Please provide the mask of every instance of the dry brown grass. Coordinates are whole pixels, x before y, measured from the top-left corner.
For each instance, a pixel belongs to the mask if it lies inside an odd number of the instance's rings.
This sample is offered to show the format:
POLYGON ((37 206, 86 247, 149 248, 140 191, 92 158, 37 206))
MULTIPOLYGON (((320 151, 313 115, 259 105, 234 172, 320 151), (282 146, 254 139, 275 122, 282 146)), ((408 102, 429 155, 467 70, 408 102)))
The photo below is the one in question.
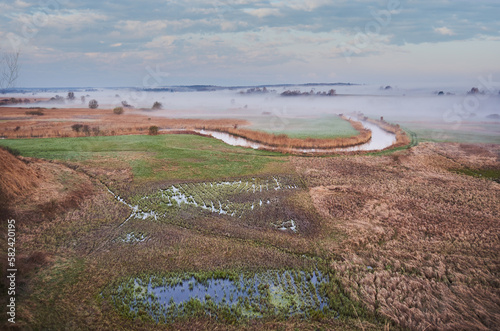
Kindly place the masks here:
POLYGON ((193 129, 203 129, 224 132, 272 147, 284 152, 290 152, 295 148, 305 148, 332 149, 358 145, 368 142, 371 138, 371 131, 364 128, 361 123, 344 117, 360 134, 346 138, 324 139, 309 138, 305 139, 291 138, 286 135, 278 135, 236 127, 250 124, 246 121, 235 119, 213 119, 209 120, 193 119, 175 119, 155 117, 151 117, 146 114, 128 113, 118 116, 110 109, 95 109, 91 110, 87 108, 75 109, 43 109, 44 116, 32 116, 25 112, 25 108, 5 107, 0 109, 0 118, 5 121, 0 123, 0 137, 11 138, 40 138, 63 137, 106 136, 136 134, 148 134, 150 127, 155 126, 160 129, 170 129, 159 133, 186 133, 175 129, 191 130, 187 133, 194 133, 193 129), (78 131, 71 127, 75 125, 80 125, 78 131))
POLYGON ((39 186, 40 180, 37 173, 20 159, 16 157, 3 148, 0 148, 0 197, 3 201, 16 199, 27 195, 31 193, 35 187, 39 186))
POLYGON ((465 146, 457 144, 435 144, 425 143, 397 155, 378 157, 356 156, 337 158, 296 158, 292 161, 307 179, 314 204, 325 218, 329 219, 328 226, 334 231, 344 233, 346 239, 331 247, 332 257, 331 268, 334 269, 352 298, 362 300, 367 308, 391 319, 400 326, 415 330, 434 329, 467 329, 484 330, 497 328, 500 323, 500 185, 492 181, 453 173, 448 170, 473 164, 477 167, 499 167, 499 146, 465 146))
POLYGON ((250 124, 246 121, 235 119, 212 119, 208 120, 194 119, 173 119, 150 116, 148 114, 126 113, 119 116, 113 113, 113 109, 90 109, 86 108, 76 109, 43 109, 44 116, 31 116, 25 113, 26 108, 4 107, 0 109, 0 132, 0 137, 11 138, 38 138, 61 137, 78 137, 92 135, 106 136, 136 134, 147 134, 149 127, 156 126, 162 129, 193 129, 197 127, 215 128, 220 127, 234 127, 234 125, 243 125, 250 124), (71 128, 75 124, 87 125, 89 130, 77 132, 71 128))

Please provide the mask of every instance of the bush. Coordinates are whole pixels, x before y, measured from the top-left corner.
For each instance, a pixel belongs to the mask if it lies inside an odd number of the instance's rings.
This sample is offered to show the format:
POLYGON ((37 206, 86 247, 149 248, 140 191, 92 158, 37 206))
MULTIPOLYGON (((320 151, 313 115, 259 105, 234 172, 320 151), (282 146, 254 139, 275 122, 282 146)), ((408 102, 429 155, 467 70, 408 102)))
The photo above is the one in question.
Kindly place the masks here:
POLYGON ((162 109, 163 106, 161 105, 163 104, 157 101, 153 104, 152 108, 153 110, 157 110, 162 109))
POLYGON ((123 111, 123 107, 116 107, 113 109, 113 113, 118 115, 123 114, 124 110, 123 111))
POLYGON ((34 110, 32 111, 26 111, 25 113, 28 115, 32 115, 41 116, 45 114, 40 110, 34 110))
POLYGON ((157 135, 158 133, 159 128, 156 126, 150 126, 149 129, 149 135, 157 135))
POLYGON ((89 101, 89 108, 94 109, 98 108, 98 104, 97 100, 93 99, 89 101))
POLYGON ((83 125, 81 124, 75 124, 71 126, 72 130, 78 133, 83 127, 83 125))
POLYGON ((122 103, 123 107, 128 108, 135 108, 131 105, 127 103, 129 102, 125 101, 121 101, 121 105, 122 103))

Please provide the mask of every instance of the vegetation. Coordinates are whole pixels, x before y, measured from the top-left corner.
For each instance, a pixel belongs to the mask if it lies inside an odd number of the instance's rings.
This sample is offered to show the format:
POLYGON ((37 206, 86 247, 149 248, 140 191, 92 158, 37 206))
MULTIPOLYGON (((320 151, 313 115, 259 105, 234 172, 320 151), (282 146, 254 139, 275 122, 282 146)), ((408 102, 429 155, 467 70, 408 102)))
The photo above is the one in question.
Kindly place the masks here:
POLYGON ((161 103, 157 101, 153 104, 152 109, 155 110, 159 110, 163 108, 163 107, 162 103, 161 103))
POLYGON ((496 216, 499 212, 498 187, 490 180, 455 174, 457 164, 462 164, 462 172, 473 167, 477 169, 491 169, 497 165, 498 146, 487 148, 472 145, 456 144, 439 145, 425 143, 413 148, 410 154, 401 152, 386 156, 319 159, 293 159, 299 171, 306 176, 313 200, 320 213, 331 220, 332 231, 343 231, 347 238, 336 249, 339 255, 331 261, 331 266, 351 298, 362 301, 367 309, 387 317, 403 328, 418 329, 428 325, 438 329, 489 329, 499 322, 494 308, 498 299, 498 277, 493 266, 498 258, 499 242, 496 216))
POLYGON ((98 108, 98 104, 97 100, 93 99, 89 101, 89 105, 88 103, 90 109, 96 109, 98 108))
POLYGON ((244 138, 250 141, 261 143, 267 146, 278 148, 283 152, 287 152, 287 149, 294 148, 334 149, 337 148, 359 145, 368 142, 371 138, 371 131, 364 128, 360 122, 354 121, 344 117, 343 119, 349 122, 358 133, 356 136, 348 137, 342 137, 331 139, 308 138, 304 139, 295 138, 291 138, 284 134, 277 135, 270 133, 259 131, 255 131, 247 129, 235 128, 215 128, 211 130, 222 132, 225 132, 235 136, 244 138))
POLYGON ((25 111, 26 115, 31 115, 40 116, 44 115, 44 112, 41 110, 33 110, 29 111, 25 111))
POLYGON ((330 280, 317 270, 270 270, 262 273, 242 273, 223 271, 176 274, 162 274, 145 275, 135 278, 131 277, 104 291, 104 296, 108 297, 120 313, 133 319, 148 318, 158 323, 170 323, 178 319, 204 314, 209 315, 215 314, 222 317, 222 322, 240 324, 249 318, 264 317, 286 317, 298 315, 302 317, 323 316, 334 316, 337 312, 329 307, 326 288, 330 280), (183 292, 190 293, 187 299, 183 292))
POLYGON ((262 131, 278 135, 284 134, 291 138, 307 139, 305 138, 328 139, 343 137, 350 137, 358 135, 360 133, 354 129, 351 124, 338 116, 327 116, 315 118, 299 118, 273 115, 269 113, 270 116, 266 116, 252 121, 252 125, 248 128, 258 131, 262 131))
MULTIPOLYGON (((340 157, 293 157, 269 152, 228 146, 220 141, 196 135, 146 135, 149 125, 167 127, 176 121, 153 122, 141 117, 132 117, 144 135, 90 136, 119 126, 108 127, 103 119, 99 124, 72 121, 82 111, 62 125, 77 138, 1 139, 0 146, 7 146, 22 158, 0 149, 0 215, 16 219, 16 266, 19 270, 16 326, 22 329, 337 329, 345 330, 420 329, 494 329, 500 322, 498 315, 498 271, 500 194, 497 182, 499 145, 487 145, 422 143, 375 155, 347 155, 340 157)), ((91 112, 95 115, 126 123, 128 115, 116 117, 109 109, 91 112)), ((5 130, 11 135, 17 124, 23 125, 15 134, 24 134, 30 129, 26 122, 9 122, 5 130)), ((175 125, 197 125, 201 122, 179 121, 175 125)), ((7 247, 6 236, 1 235, 0 246, 7 247)), ((46 118, 61 111, 46 110, 46 118)), ((234 121, 220 121, 233 128, 234 121)), ((0 304, 6 305, 6 298, 0 296, 0 304)), ((400 128, 388 123, 387 130, 400 128)))
POLYGON ((123 111, 123 107, 116 107, 113 109, 113 113, 119 115, 123 114, 124 110, 123 111))
POLYGON ((298 90, 293 90, 295 91, 288 90, 281 93, 281 96, 287 96, 285 97, 294 96, 315 96, 313 95, 320 96, 335 96, 336 94, 336 90, 332 89, 331 89, 327 92, 314 92, 314 89, 309 92, 302 92, 298 90))
POLYGON ((149 135, 158 135, 158 130, 160 129, 156 126, 150 126, 148 130, 149 135))
POLYGON ((71 162, 82 162, 91 168, 101 168, 109 174, 101 178, 107 182, 115 180, 140 184, 142 181, 163 180, 216 179, 268 173, 274 169, 284 168, 282 164, 287 158, 276 153, 266 152, 229 146, 219 141, 209 138, 192 135, 170 135, 144 136, 130 135, 131 136, 88 137, 59 139, 55 138, 25 140, 27 139, 0 140, 0 145, 19 150, 23 156, 42 158, 52 160, 63 160, 71 162), (129 174, 125 179, 119 169, 125 170, 129 174))

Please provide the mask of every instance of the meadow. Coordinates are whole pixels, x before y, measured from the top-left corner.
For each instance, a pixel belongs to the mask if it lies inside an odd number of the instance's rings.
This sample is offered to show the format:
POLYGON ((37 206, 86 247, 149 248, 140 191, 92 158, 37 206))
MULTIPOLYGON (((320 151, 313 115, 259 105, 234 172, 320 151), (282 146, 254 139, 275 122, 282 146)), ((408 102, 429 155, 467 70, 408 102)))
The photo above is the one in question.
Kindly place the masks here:
POLYGON ((300 157, 230 146, 208 137, 181 135, 134 135, 0 140, 13 154, 0 148, 2 179, 0 186, 2 214, 18 221, 18 267, 21 271, 18 286, 18 327, 37 329, 325 329, 367 330, 410 329, 491 329, 500 323, 499 308, 499 176, 498 145, 479 145, 423 143, 367 155, 300 157))

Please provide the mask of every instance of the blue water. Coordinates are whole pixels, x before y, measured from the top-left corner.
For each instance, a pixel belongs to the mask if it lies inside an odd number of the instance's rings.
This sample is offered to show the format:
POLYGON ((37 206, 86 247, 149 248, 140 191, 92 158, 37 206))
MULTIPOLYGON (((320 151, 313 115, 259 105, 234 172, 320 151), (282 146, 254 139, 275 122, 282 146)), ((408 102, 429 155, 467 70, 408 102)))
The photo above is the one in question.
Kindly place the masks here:
POLYGON ((323 276, 319 271, 312 272, 308 274, 302 271, 297 272, 289 271, 268 271, 258 274, 241 276, 232 279, 211 278, 202 282, 197 281, 195 277, 190 275, 185 275, 180 278, 160 278, 156 276, 132 279, 118 287, 114 297, 115 303, 127 304, 132 312, 137 313, 141 308, 158 322, 181 316, 184 308, 189 301, 195 299, 205 306, 213 306, 230 308, 237 316, 260 317, 264 314, 306 315, 312 311, 329 311, 328 299, 322 295, 319 290, 320 285, 328 282, 328 278, 323 276))

